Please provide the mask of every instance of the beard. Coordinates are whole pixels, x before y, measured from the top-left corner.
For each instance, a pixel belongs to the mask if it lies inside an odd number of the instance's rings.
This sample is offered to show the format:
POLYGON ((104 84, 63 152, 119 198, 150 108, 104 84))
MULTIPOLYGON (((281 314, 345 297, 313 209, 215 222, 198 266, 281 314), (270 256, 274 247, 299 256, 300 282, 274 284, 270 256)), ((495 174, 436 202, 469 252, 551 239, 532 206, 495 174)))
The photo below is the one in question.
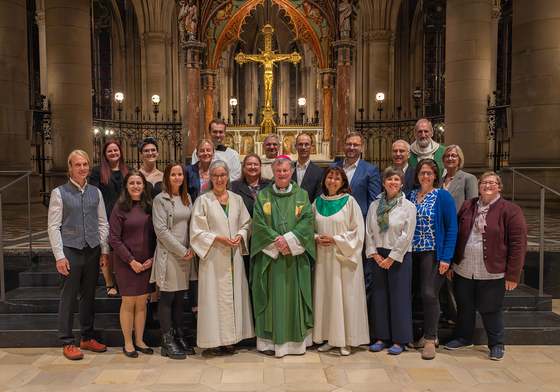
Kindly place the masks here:
POLYGON ((418 145, 419 143, 420 147, 425 148, 430 144, 431 140, 430 138, 428 138, 421 140, 423 139, 418 140, 418 145))

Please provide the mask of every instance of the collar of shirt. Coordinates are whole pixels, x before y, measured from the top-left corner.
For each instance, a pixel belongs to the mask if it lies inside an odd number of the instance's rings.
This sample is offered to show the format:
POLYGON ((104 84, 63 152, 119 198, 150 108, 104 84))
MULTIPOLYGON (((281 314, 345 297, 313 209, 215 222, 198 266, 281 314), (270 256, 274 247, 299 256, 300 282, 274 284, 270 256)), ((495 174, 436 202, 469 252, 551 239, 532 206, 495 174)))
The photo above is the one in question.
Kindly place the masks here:
POLYGON ((287 188, 285 188, 281 189, 276 186, 276 184, 274 184, 272 185, 275 192, 280 193, 287 193, 291 191, 292 189, 292 184, 290 183, 287 188))
POLYGON ((402 170, 404 174, 405 173, 406 173, 407 170, 409 166, 408 164, 408 162, 402 170))
POLYGON ((296 163, 296 168, 303 170, 307 170, 308 167, 311 161, 310 158, 309 158, 306 163, 302 164, 300 164, 298 160, 296 163))
POLYGON ((85 189, 86 189, 88 184, 86 179, 86 181, 84 187, 81 186, 71 178, 70 179, 70 180, 77 188, 81 193, 84 193, 85 189))
POLYGON ((359 158, 355 163, 351 165, 347 165, 346 160, 347 159, 344 159, 343 164, 343 168, 345 171, 348 170, 356 169, 359 162, 361 158, 359 158))

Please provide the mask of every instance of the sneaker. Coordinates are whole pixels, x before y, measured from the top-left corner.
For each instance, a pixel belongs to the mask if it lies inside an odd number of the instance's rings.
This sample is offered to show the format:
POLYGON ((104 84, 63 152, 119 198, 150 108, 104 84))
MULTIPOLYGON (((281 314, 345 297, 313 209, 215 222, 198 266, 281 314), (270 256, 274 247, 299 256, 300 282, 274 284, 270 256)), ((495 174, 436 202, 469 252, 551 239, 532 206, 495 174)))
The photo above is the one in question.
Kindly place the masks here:
POLYGON ((383 351, 382 350, 387 347, 386 346, 385 343, 381 342, 380 343, 376 343, 370 346, 369 350, 375 352, 383 351))
POLYGON ((345 346, 347 347, 340 347, 340 354, 343 356, 347 356, 351 354, 351 347, 349 346, 345 346))
POLYGON ((504 353, 504 349, 500 346, 495 346, 491 348, 489 358, 492 360, 499 361, 503 360, 504 353))
POLYGON ((388 353, 393 355, 397 355, 401 354, 404 350, 404 346, 396 346, 394 345, 388 349, 388 353))
POLYGON ((83 358, 84 354, 73 344, 69 344, 69 345, 64 346, 63 351, 64 356, 68 359, 71 360, 78 360, 83 358))
POLYGON ((333 347, 327 343, 319 347, 318 350, 320 352, 326 352, 330 351, 333 347))
POLYGON ((450 350, 457 350, 465 348, 469 348, 473 347, 473 344, 469 344, 466 340, 462 338, 457 339, 447 343, 444 347, 445 349, 450 350))
POLYGON ((108 349, 105 345, 101 344, 94 339, 91 339, 87 341, 81 341, 80 344, 80 348, 84 350, 90 350, 94 352, 104 352, 108 349))

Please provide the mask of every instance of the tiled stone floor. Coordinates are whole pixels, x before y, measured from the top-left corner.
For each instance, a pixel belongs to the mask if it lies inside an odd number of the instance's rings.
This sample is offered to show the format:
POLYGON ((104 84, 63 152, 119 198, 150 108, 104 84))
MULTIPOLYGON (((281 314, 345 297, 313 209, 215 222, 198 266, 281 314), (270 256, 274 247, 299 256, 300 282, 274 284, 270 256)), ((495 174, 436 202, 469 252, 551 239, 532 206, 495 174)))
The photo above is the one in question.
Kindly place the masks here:
POLYGON ((435 361, 422 361, 419 352, 412 350, 397 356, 370 352, 358 347, 349 357, 341 357, 338 352, 318 353, 314 347, 302 356, 289 356, 282 359, 261 355, 253 348, 239 350, 239 354, 208 358, 197 348, 197 355, 178 361, 160 357, 158 348, 153 356, 140 355, 138 359, 129 359, 117 348, 109 348, 106 353, 96 354, 87 352, 83 361, 69 361, 63 357, 60 348, 0 349, 0 391, 82 391, 86 392, 105 391, 285 391, 474 391, 560 391, 560 346, 508 346, 503 362, 489 361, 487 347, 478 346, 473 349, 453 352, 439 348, 435 361))

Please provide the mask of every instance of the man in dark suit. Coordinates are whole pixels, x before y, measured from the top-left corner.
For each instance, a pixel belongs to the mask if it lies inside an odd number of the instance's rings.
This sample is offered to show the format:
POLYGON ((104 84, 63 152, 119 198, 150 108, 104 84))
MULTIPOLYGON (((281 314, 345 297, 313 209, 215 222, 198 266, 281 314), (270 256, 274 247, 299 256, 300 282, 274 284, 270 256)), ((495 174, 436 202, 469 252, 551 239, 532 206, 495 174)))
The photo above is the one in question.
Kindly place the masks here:
POLYGON ((314 202, 315 198, 319 196, 322 192, 321 184, 324 174, 324 169, 317 166, 310 161, 310 156, 313 145, 313 139, 308 133, 300 133, 296 139, 296 149, 298 154, 298 158, 292 178, 299 186, 308 192, 310 203, 314 202))
MULTIPOLYGON (((376 200, 382 189, 381 184, 381 180, 378 167, 365 161, 360 158, 363 148, 362 137, 360 133, 356 132, 351 132, 347 134, 345 142, 345 159, 331 164, 331 166, 338 166, 342 168, 346 174, 352 190, 352 195, 358 203, 362 211, 365 222, 370 204, 376 200)), ((364 272, 366 293, 368 304, 371 297, 371 287, 374 258, 366 258, 364 249, 363 255, 364 265, 364 272)))
POLYGON ((405 179, 402 190, 406 196, 411 190, 416 189, 414 185, 415 175, 415 169, 408 164, 408 158, 410 158, 410 147, 409 143, 403 140, 398 140, 392 144, 392 157, 393 165, 403 170, 405 175, 405 179))

